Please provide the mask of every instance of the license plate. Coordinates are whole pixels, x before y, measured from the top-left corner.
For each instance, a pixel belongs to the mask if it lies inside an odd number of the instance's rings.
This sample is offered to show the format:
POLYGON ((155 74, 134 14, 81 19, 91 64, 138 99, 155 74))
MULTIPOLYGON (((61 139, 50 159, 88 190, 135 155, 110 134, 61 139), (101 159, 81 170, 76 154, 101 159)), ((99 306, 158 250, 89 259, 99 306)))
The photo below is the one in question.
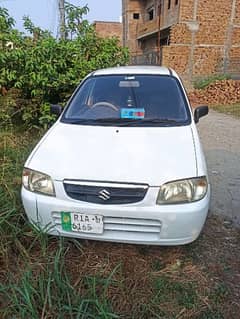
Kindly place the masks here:
POLYGON ((62 229, 65 231, 71 231, 81 233, 85 233, 102 234, 103 232, 103 216, 98 215, 86 214, 78 213, 66 212, 62 212, 61 215, 62 229))

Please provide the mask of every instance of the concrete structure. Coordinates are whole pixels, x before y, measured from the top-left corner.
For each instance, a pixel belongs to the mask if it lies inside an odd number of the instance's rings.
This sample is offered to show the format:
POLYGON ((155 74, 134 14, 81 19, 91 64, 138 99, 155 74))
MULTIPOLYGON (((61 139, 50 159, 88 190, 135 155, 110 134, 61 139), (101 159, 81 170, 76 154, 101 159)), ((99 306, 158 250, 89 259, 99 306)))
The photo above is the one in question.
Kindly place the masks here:
POLYGON ((103 37, 101 38, 117 37, 119 40, 122 45, 122 37, 123 39, 122 30, 123 28, 122 23, 118 22, 114 22, 98 21, 94 21, 93 25, 98 36, 103 37))
POLYGON ((217 2, 212 0, 122 0, 123 10, 123 45, 129 47, 132 59, 132 63, 140 63, 161 64, 172 67, 186 79, 191 80, 196 77, 202 77, 217 73, 236 73, 240 74, 240 0, 218 0, 217 2))

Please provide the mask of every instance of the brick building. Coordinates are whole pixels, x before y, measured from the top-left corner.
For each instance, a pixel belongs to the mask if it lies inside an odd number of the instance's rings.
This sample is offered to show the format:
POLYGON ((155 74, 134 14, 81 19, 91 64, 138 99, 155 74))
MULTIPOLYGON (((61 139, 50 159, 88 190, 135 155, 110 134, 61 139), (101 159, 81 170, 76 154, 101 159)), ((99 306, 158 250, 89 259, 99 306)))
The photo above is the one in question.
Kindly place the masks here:
POLYGON ((118 22, 97 21, 96 21, 94 21, 93 25, 98 36, 99 36, 103 38, 116 37, 119 39, 120 43, 121 45, 122 43, 122 37, 123 39, 122 30, 123 28, 122 23, 118 22))
POLYGON ((129 47, 133 63, 143 63, 162 64, 174 68, 187 80, 191 80, 195 77, 201 77, 216 73, 236 73, 240 74, 240 0, 220 0, 216 1, 210 0, 122 0, 123 12, 123 45, 129 47))

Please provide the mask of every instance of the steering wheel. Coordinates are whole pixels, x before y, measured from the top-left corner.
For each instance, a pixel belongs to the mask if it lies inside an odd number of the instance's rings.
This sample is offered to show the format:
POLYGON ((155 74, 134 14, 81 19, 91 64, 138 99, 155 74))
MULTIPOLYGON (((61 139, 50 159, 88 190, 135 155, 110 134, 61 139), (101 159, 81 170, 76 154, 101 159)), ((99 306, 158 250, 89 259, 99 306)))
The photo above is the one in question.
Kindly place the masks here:
POLYGON ((92 109, 96 107, 103 106, 105 106, 110 108, 116 111, 118 111, 118 108, 111 103, 104 101, 100 101, 102 102, 98 102, 94 104, 91 108, 92 109))

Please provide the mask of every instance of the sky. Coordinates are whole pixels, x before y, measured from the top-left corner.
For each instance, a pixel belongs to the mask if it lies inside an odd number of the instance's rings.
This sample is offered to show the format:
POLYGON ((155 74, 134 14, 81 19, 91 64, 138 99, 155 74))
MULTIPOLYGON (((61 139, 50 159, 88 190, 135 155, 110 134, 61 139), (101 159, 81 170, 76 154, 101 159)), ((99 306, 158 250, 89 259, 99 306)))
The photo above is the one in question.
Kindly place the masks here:
MULTIPOLYGON (((22 17, 28 14, 35 25, 48 30, 55 34, 57 33, 58 21, 58 0, 0 0, 0 6, 8 9, 11 16, 15 19, 16 23, 15 27, 21 31, 23 31, 22 17)), ((121 11, 121 0, 68 0, 71 4, 82 6, 88 4, 90 11, 86 17, 91 23, 95 20, 114 21, 120 21, 121 11)))

